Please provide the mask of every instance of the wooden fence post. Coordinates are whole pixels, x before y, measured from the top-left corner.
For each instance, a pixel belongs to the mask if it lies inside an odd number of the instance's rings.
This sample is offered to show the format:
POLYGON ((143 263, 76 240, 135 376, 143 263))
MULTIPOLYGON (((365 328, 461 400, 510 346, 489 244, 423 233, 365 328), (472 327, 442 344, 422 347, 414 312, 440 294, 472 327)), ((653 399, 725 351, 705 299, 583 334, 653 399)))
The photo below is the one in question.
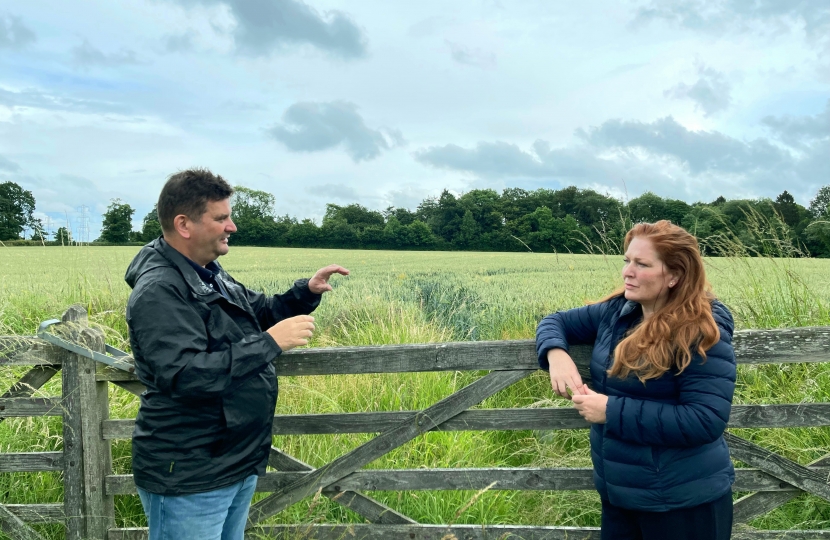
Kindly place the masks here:
MULTIPOLYGON (((106 540, 107 529, 115 526, 113 497, 105 494, 104 479, 111 471, 111 451, 110 442, 103 439, 101 428, 102 421, 108 418, 108 401, 107 382, 96 382, 96 361, 73 353, 68 353, 64 361, 63 376, 64 451, 65 455, 65 490, 64 501, 66 516, 67 540, 106 540)), ((67 338, 92 350, 102 353, 105 349, 103 332, 89 327, 86 310, 81 305, 73 305, 63 315, 62 322, 67 324, 67 338)))

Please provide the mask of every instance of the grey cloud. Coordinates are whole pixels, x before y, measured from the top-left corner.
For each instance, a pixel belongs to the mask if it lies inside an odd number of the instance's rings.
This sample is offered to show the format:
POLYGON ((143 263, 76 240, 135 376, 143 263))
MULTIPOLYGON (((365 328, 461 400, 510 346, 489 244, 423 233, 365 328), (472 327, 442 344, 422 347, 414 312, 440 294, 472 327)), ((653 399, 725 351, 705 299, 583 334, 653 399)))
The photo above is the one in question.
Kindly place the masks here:
POLYGON ((239 52, 253 56, 265 56, 283 47, 297 45, 311 45, 333 56, 345 59, 361 58, 367 55, 367 40, 365 34, 347 14, 334 10, 321 14, 317 10, 300 0, 173 0, 186 6, 196 4, 222 4, 228 7, 237 23, 233 31, 235 46, 239 52))
POLYGON ((169 53, 187 52, 192 50, 194 45, 193 41, 197 34, 194 30, 189 30, 180 34, 173 34, 165 36, 163 40, 164 50, 169 53))
POLYGON ((0 105, 12 108, 21 107, 26 107, 52 110, 88 113, 125 113, 129 110, 122 104, 97 100, 80 99, 66 96, 47 94, 35 89, 26 89, 16 92, 0 88, 0 105))
POLYGON ((428 147, 415 153, 415 159, 424 164, 439 168, 469 172, 478 176, 490 178, 555 178, 588 179, 598 176, 603 177, 608 171, 604 162, 581 148, 551 149, 548 142, 538 139, 533 145, 533 152, 526 152, 516 145, 500 141, 494 142, 478 142, 475 148, 469 149, 452 144, 428 147))
POLYGON ((688 199, 695 200, 703 192, 713 190, 726 195, 746 196, 750 193, 772 197, 785 184, 793 192, 806 193, 827 182, 830 172, 830 124, 827 120, 829 112, 800 118, 767 118, 764 122, 777 133, 795 137, 802 143, 797 153, 768 139, 740 140, 715 131, 691 131, 669 117, 646 123, 635 121, 611 120, 589 130, 577 130, 578 145, 552 149, 546 141, 537 140, 529 151, 507 142, 479 142, 471 149, 452 144, 424 148, 413 154, 416 160, 426 165, 449 170, 469 173, 478 179, 508 179, 513 185, 538 184, 537 180, 566 182, 582 186, 620 187, 622 180, 643 190, 667 193, 685 193, 688 199))
POLYGON ((681 83, 674 87, 665 91, 664 95, 678 99, 689 99, 695 102, 695 107, 701 109, 707 117, 729 108, 731 104, 731 86, 727 81, 723 73, 701 65, 698 70, 699 74, 698 80, 692 85, 681 83))
POLYGON ((733 173, 742 174, 755 171, 792 168, 795 160, 790 153, 761 138, 747 142, 736 139, 717 132, 691 131, 678 123, 670 116, 650 123, 631 121, 611 120, 604 123, 599 127, 577 132, 580 137, 601 149, 615 149, 623 151, 644 150, 656 156, 674 158, 687 166, 692 175, 708 172, 733 173))
POLYGON ((375 130, 366 126, 362 117, 358 114, 356 105, 348 102, 338 101, 327 103, 305 102, 297 103, 289 107, 282 116, 282 123, 275 126, 268 131, 269 135, 283 144, 291 151, 300 152, 312 152, 325 150, 341 145, 345 148, 346 153, 356 162, 373 159, 379 156, 382 151, 397 146, 402 137, 398 130, 375 130))
POLYGON ((0 171, 17 172, 20 170, 20 166, 16 163, 0 155, 0 171))
POLYGON ((317 196, 322 195, 326 197, 340 200, 353 202, 359 200, 360 196, 356 190, 343 184, 330 184, 310 186, 305 189, 306 192, 317 196))
POLYGON ((0 16, 0 49, 7 49, 18 50, 36 41, 36 36, 33 31, 26 27, 18 17, 8 15, 0 16))
POLYGON ((94 46, 85 39, 82 43, 72 49, 72 53, 74 61, 79 67, 118 67, 124 65, 139 64, 138 60, 134 51, 123 49, 116 53, 107 54, 94 46))
POLYGON ((462 45, 449 41, 444 41, 450 49, 451 57, 455 62, 465 65, 488 69, 496 67, 496 57, 495 53, 485 51, 478 49, 471 49, 462 45))
POLYGON ((793 147, 799 147, 825 139, 830 139, 830 99, 824 111, 813 116, 805 116, 801 117, 785 116, 778 117, 769 116, 762 118, 762 123, 769 128, 776 137, 793 147))
POLYGON ((763 23, 774 32, 802 25, 808 35, 819 38, 826 37, 826 32, 830 25, 830 4, 824 1, 806 0, 652 0, 646 7, 642 7, 638 10, 634 20, 635 25, 658 19, 668 20, 693 29, 711 31, 735 30, 746 31, 758 27, 753 23, 763 23))

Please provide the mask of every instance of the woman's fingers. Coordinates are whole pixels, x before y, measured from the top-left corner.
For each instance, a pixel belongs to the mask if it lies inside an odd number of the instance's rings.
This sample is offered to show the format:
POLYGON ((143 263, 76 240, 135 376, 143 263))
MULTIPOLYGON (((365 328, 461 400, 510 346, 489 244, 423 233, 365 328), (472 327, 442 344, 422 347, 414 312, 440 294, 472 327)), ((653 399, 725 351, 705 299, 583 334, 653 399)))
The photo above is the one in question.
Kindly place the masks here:
POLYGON ((569 386, 571 388, 572 394, 577 395, 577 394, 584 395, 585 393, 585 387, 582 382, 581 378, 578 374, 574 377, 570 379, 569 386))
POLYGON ((559 381, 558 382, 558 391, 557 393, 562 397, 568 399, 570 399, 570 397, 567 390, 567 384, 565 381, 561 380, 559 381))

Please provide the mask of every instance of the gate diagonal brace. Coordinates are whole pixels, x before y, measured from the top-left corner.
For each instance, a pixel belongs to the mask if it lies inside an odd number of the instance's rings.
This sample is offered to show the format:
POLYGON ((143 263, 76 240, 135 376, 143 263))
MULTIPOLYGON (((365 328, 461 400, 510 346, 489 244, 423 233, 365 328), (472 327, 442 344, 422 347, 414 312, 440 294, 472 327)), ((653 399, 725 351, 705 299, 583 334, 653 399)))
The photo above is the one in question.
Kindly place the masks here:
POLYGON ((804 491, 819 497, 830 502, 830 485, 825 477, 817 472, 772 452, 758 445, 726 431, 724 437, 729 446, 731 455, 737 459, 804 491))
MULTIPOLYGON (((334 489, 323 489, 322 494, 337 503, 359 514, 371 522, 378 524, 404 524, 413 525, 418 524, 416 521, 357 491, 338 491, 334 489)), ((316 469, 272 446, 269 458, 269 465, 276 470, 287 472, 310 472, 316 469)))
POLYGON ((395 427, 382 433, 370 441, 360 446, 260 501, 251 507, 249 514, 248 528, 252 527, 289 506, 327 487, 353 472, 475 405, 501 390, 528 376, 534 370, 513 370, 511 371, 493 371, 462 389, 424 410, 414 414, 395 427))
MULTIPOLYGON (((799 496, 802 492, 796 492, 780 491, 778 492, 758 492, 747 495, 737 500, 733 505, 734 525, 744 524, 781 506, 793 499, 799 496)), ((825 456, 808 464, 808 467, 825 467, 830 466, 830 454, 825 456)))

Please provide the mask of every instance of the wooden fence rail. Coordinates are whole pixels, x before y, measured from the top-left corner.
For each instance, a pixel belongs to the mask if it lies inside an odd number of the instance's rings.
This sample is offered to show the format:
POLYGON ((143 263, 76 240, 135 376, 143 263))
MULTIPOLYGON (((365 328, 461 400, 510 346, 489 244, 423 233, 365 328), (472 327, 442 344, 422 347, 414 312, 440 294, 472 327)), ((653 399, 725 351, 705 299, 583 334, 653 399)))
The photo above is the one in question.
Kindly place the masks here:
MULTIPOLYGON (((589 426, 572 408, 469 409, 532 373, 538 367, 532 340, 298 350, 283 355, 277 365, 278 374, 295 376, 442 371, 490 371, 471 384, 422 411, 362 412, 331 414, 274 415, 273 435, 302 435, 372 433, 377 436, 317 470, 274 447, 268 463, 272 470, 258 482, 257 491, 271 494, 251 507, 249 527, 258 537, 379 540, 455 538, 459 540, 520 539, 599 539, 598 529, 574 527, 421 524, 362 493, 368 491, 473 490, 479 489, 545 491, 594 489, 590 468, 484 468, 368 470, 362 467, 428 431, 537 430, 585 429, 589 426), (317 491, 363 516, 369 523, 270 525, 268 518, 317 491)), ((113 475, 110 441, 130 438, 134 425, 133 419, 109 419, 107 385, 114 384, 138 395, 145 389, 135 376, 31 336, 0 336, 0 367, 29 366, 29 370, 0 397, 0 421, 12 417, 60 416, 63 423, 63 452, 0 453, 0 472, 63 471, 64 495, 63 503, 0 504, 0 531, 14 540, 42 540, 31 524, 64 523, 68 540, 146 540, 146 528, 116 528, 113 496, 136 493, 132 475, 113 475), (34 397, 35 392, 60 372, 61 396, 34 397)), ((737 469, 733 491, 752 492, 735 502, 735 539, 830 539, 830 530, 759 531, 745 524, 806 492, 830 501, 830 455, 804 466, 727 432, 726 437, 734 459, 750 467, 737 469)), ((736 332, 734 343, 739 364, 830 362, 830 326, 792 329, 736 332)), ((830 403, 733 405, 729 428, 830 427, 830 403)), ((107 351, 102 332, 90 327, 83 307, 71 306, 54 329, 62 338, 99 353, 107 351)), ((591 348, 573 347, 571 354, 586 379, 591 348)))

